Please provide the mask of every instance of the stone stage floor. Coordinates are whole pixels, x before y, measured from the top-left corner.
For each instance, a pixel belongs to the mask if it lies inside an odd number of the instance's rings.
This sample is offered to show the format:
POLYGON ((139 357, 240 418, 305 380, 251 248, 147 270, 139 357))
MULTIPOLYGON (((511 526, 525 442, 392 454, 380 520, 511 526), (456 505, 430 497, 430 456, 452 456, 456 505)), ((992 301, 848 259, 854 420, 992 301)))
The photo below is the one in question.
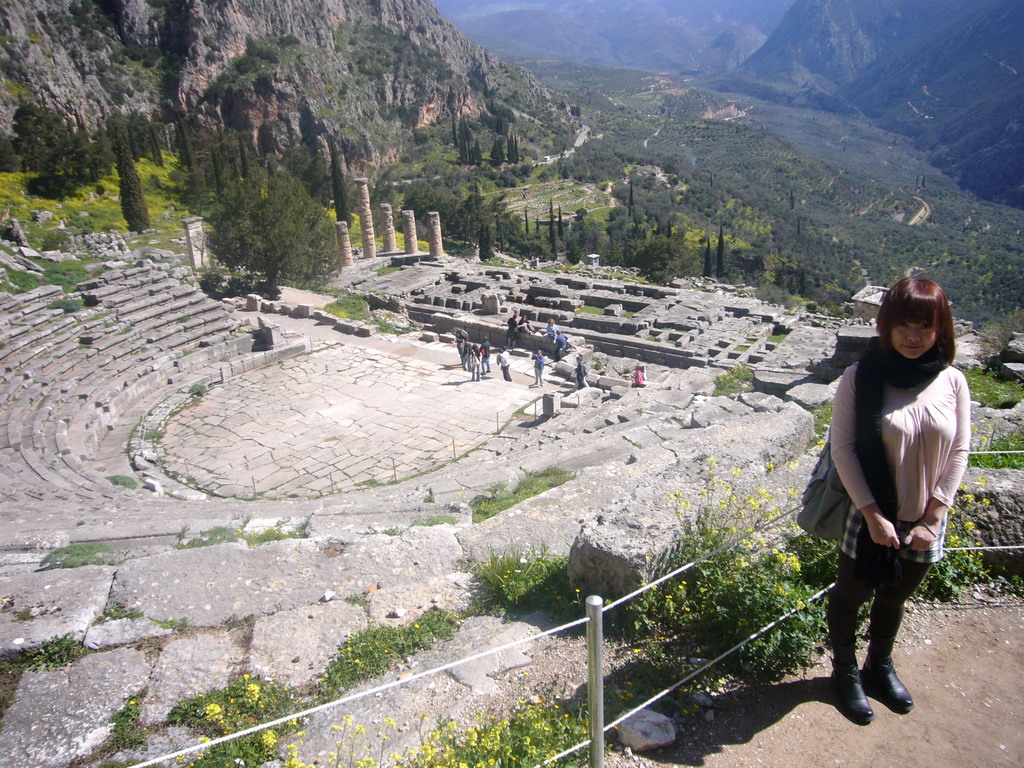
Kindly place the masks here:
POLYGON ((461 369, 454 346, 416 342, 383 343, 346 337, 344 342, 319 341, 314 352, 230 379, 224 386, 214 388, 170 421, 159 444, 166 469, 190 477, 202 489, 226 496, 251 497, 254 492, 268 498, 315 497, 358 487, 399 480, 430 470, 486 442, 517 410, 541 396, 541 390, 529 387, 533 379, 528 359, 514 359, 513 383, 504 382, 496 365, 493 374, 476 383, 461 369))

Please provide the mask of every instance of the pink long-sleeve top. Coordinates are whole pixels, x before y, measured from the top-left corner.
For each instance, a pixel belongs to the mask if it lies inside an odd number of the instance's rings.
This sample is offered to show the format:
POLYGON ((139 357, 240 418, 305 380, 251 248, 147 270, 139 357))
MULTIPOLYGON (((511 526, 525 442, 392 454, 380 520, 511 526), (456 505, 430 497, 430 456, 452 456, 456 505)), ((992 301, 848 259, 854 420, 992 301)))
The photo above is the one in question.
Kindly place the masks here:
MULTIPOLYGON (((926 385, 910 389, 899 389, 885 384, 882 419, 882 440, 899 501, 898 520, 915 521, 923 515, 932 496, 948 507, 952 503, 967 465, 970 442, 970 397, 966 379, 959 370, 948 366, 926 385)), ((832 455, 844 485, 857 509, 862 509, 875 501, 863 473, 855 452, 855 364, 845 371, 834 398, 830 438, 832 455)))

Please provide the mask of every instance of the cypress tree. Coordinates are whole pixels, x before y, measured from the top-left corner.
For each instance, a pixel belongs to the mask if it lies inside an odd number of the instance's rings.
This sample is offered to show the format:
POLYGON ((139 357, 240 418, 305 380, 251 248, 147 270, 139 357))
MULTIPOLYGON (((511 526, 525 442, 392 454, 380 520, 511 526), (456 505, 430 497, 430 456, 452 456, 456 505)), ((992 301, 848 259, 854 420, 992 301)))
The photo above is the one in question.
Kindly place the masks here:
POLYGON ((250 174, 249 157, 248 152, 251 146, 243 134, 239 133, 238 139, 240 170, 240 178, 248 178, 250 174))
POLYGON ((163 167, 163 161, 159 138, 157 134, 155 126, 150 123, 148 131, 148 137, 150 148, 154 163, 158 167, 163 167))
POLYGON ((121 209, 129 230, 135 232, 141 232, 150 226, 149 216, 138 173, 127 142, 122 132, 118 131, 114 138, 114 148, 118 170, 119 180, 121 209))
POLYGON ((709 278, 713 276, 712 259, 710 236, 708 236, 706 240, 706 247, 704 256, 703 271, 703 276, 709 278))
POLYGON ((492 165, 499 166, 505 162, 505 142, 500 136, 495 138, 490 154, 490 161, 492 165))
POLYGON ((328 139, 330 158, 331 184, 337 221, 351 225, 351 209, 335 143, 333 139, 328 139))
POLYGON ((559 206, 558 211, 558 236, 560 240, 564 243, 564 226, 561 206, 559 206))
POLYGON ((485 221, 481 223, 478 234, 479 258, 483 261, 488 261, 494 257, 493 234, 490 223, 485 221))
POLYGON ((557 251, 557 247, 555 226, 554 217, 553 202, 549 199, 549 242, 553 256, 557 251))
POLYGON ((180 165, 187 170, 191 169, 192 165, 192 155, 189 137, 183 123, 179 121, 175 125, 175 129, 180 165))
POLYGON ((716 256, 716 277, 720 279, 725 276, 724 247, 724 238, 723 225, 720 224, 720 229, 718 237, 716 256))

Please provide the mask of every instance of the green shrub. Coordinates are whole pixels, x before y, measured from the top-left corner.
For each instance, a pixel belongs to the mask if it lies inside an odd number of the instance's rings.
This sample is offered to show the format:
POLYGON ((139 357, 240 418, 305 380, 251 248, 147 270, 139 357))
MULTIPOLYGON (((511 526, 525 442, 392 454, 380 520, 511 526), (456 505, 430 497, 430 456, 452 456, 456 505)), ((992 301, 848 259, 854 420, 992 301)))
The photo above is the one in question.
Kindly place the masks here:
POLYGON ((104 565, 115 564, 121 561, 122 555, 115 553, 105 542, 88 542, 68 545, 49 552, 42 560, 40 565, 41 569, 64 569, 75 568, 90 565, 104 565))
POLYGON ((984 407, 1004 409, 1013 407, 1024 398, 1024 386, 1017 382, 1003 381, 993 371, 976 367, 964 371, 969 387, 972 399, 977 401, 984 407))
POLYGON ((565 483, 573 477, 572 472, 556 467, 550 467, 538 472, 528 472, 514 490, 510 490, 503 484, 497 484, 489 489, 489 494, 477 496, 468 503, 473 511, 473 523, 479 523, 525 500, 565 483))
MULTIPOLYGON (((969 460, 970 466, 974 467, 1000 469, 1024 469, 1024 453, 1018 454, 1005 454, 983 455, 972 454, 969 460)), ((1001 438, 995 438, 989 441, 983 446, 983 450, 992 451, 1024 451, 1024 431, 1016 431, 1008 436, 1001 438)))
POLYGON ((57 309, 61 310, 66 314, 72 314, 82 309, 84 305, 81 299, 64 298, 54 301, 47 305, 48 309, 57 309))
POLYGON ((456 525, 460 522, 456 517, 449 515, 434 515, 424 520, 420 520, 412 522, 412 526, 418 526, 429 527, 446 524, 451 525, 456 525))
MULTIPOLYGON (((943 559, 933 565, 928 575, 914 597, 919 600, 956 601, 969 586, 991 580, 991 575, 984 563, 981 551, 946 551, 943 559)), ((975 525, 967 516, 981 512, 991 503, 986 499, 977 499, 974 494, 962 492, 957 497, 956 506, 949 508, 945 544, 946 548, 968 547, 976 544, 969 536, 975 525)))
MULTIPOLYGON (((187 726, 210 738, 232 733, 288 714, 298 708, 294 692, 285 685, 246 674, 229 683, 225 688, 212 691, 180 702, 174 706, 168 716, 169 724, 187 726)), ((280 738, 299 728, 299 721, 289 721, 283 726, 262 731, 212 747, 190 762, 189 766, 210 766, 214 768, 233 768, 238 765, 257 766, 278 758, 280 738)))
POLYGON ((439 639, 449 639, 453 637, 459 621, 454 614, 432 608, 423 614, 418 620, 408 625, 396 627, 374 625, 353 635, 340 645, 336 656, 329 665, 321 680, 317 697, 324 701, 334 699, 344 690, 362 681, 376 677, 388 671, 394 664, 410 655, 431 646, 439 639))
POLYGON ((726 396, 751 390, 754 376, 753 369, 745 365, 738 365, 715 378, 714 396, 726 396))
POLYGON ((200 383, 194 383, 189 389, 189 395, 194 398, 198 398, 204 396, 208 391, 207 385, 200 383))

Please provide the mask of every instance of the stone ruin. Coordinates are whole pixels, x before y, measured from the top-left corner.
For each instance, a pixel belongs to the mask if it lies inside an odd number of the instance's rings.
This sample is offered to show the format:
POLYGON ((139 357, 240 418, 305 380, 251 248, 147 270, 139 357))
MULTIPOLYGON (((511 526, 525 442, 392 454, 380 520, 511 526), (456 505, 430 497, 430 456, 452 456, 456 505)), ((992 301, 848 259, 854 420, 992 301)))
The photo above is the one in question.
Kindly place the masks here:
MULTIPOLYGON (((0 556, 0 653, 8 656, 67 634, 94 651, 68 668, 24 673, 0 727, 0 751, 12 765, 62 768, 89 755, 110 733, 110 717, 138 695, 150 735, 144 748, 105 758, 133 762, 196 743, 196 735, 164 722, 172 705, 247 672, 306 687, 321 675, 340 640, 373 622, 392 626, 414 621, 431 607, 459 610, 469 603, 473 587, 467 564, 497 552, 547 551, 570 557, 570 572, 587 591, 613 598, 645 580, 650 559, 670 545, 685 514, 673 492, 695 499, 714 477, 713 456, 737 494, 765 488, 782 508, 805 479, 814 456, 812 407, 829 399, 831 382, 874 331, 758 302, 726 286, 681 282, 664 288, 609 279, 596 269, 561 275, 485 267, 437 254, 433 259, 405 253, 351 260, 340 282, 418 324, 419 330, 396 338, 367 323, 341 320, 311 306, 259 299, 212 301, 196 289, 172 253, 148 251, 114 263, 69 295, 84 305, 72 314, 50 306, 64 294, 53 285, 0 298, 0 471, 4 478, 0 556), (513 356, 514 383, 493 376, 470 384, 454 356, 454 329, 503 347, 506 319, 514 309, 542 327, 550 317, 567 332, 574 350, 553 368, 545 390, 530 389, 530 351, 555 351, 546 335, 522 336, 513 356), (574 480, 473 525, 468 500, 552 465, 576 472, 574 480), (182 549, 181 544, 219 530, 261 531, 270 528, 302 535, 253 547, 237 542, 182 549), (99 564, 52 571, 43 558, 70 545, 102 543, 110 549, 99 564), (754 369, 754 390, 733 396, 714 396, 714 377, 741 363, 754 369), (579 355, 591 361, 590 387, 575 391, 572 369, 579 355), (625 377, 636 363, 647 366, 648 387, 634 390, 625 377), (378 276, 379 265, 393 262, 404 268, 378 276), (417 526, 441 514, 454 523, 417 526)), ((485 659, 309 719, 298 757, 308 763, 334 750, 333 724, 346 714, 367 727, 390 716, 403 728, 390 751, 418 743, 420 717, 464 719, 481 709, 489 696, 518 684, 510 670, 529 665, 545 640, 519 651, 485 659)), ((405 662, 388 680, 530 635, 534 625, 479 617, 464 621, 455 639, 405 662)), ((1020 543, 1019 472, 986 472, 995 518, 982 523, 991 543, 1020 543)), ((4 263, 20 264, 14 247, 2 250, 4 263)))

